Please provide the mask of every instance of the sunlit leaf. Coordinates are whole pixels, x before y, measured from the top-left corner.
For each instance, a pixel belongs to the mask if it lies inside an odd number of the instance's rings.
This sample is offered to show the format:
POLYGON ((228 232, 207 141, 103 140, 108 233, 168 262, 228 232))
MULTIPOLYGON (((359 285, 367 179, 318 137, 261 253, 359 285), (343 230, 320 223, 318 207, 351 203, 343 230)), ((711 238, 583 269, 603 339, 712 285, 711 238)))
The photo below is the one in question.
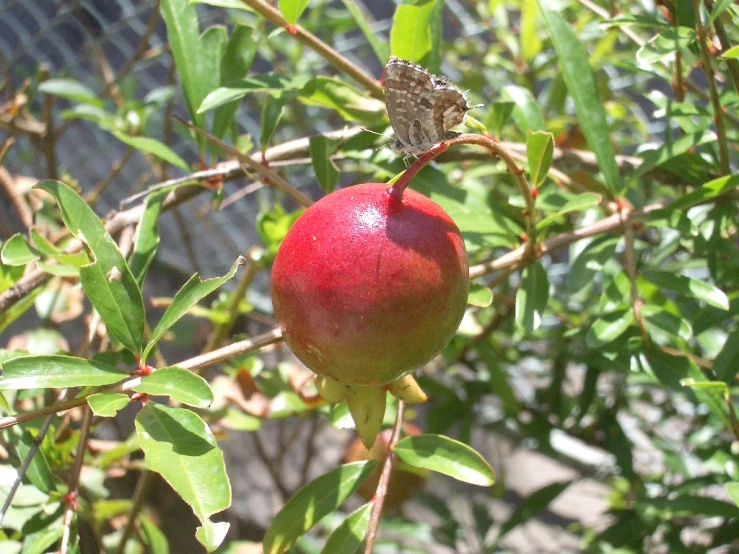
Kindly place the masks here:
POLYGON ((207 382, 201 377, 185 369, 175 366, 157 369, 149 375, 142 378, 141 384, 134 386, 133 390, 155 396, 169 396, 174 400, 192 406, 202 408, 208 407, 213 401, 213 394, 207 382))

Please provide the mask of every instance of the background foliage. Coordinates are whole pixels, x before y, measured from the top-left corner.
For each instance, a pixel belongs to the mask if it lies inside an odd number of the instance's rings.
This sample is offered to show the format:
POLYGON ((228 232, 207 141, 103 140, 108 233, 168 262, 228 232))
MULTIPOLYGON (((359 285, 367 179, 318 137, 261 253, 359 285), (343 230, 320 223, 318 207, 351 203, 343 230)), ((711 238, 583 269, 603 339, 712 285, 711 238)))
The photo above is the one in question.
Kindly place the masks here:
MULTIPOLYGON (((386 140, 361 130, 387 131, 379 73, 390 53, 446 75, 483 106, 469 127, 495 137, 532 187, 536 210, 530 210, 508 165, 473 146, 455 147, 422 170, 411 184, 445 208, 462 230, 471 264, 470 308, 455 339, 419 376, 428 404, 406 414, 424 433, 399 440, 392 463, 431 483, 418 498, 425 512, 411 510, 381 519, 376 552, 488 552, 519 548, 514 537, 533 519, 558 516, 557 499, 588 480, 598 480, 602 516, 591 522, 562 519, 575 549, 591 552, 727 552, 737 549, 739 424, 735 413, 739 344, 739 250, 737 246, 737 111, 739 83, 737 8, 731 1, 633 3, 494 1, 463 4, 435 0, 398 5, 386 33, 358 3, 284 0, 275 8, 254 0, 160 0, 134 53, 112 69, 103 49, 91 49, 99 75, 51 74, 46 67, 3 76, 0 150, 3 218, 0 275, 3 459, 3 552, 168 551, 175 545, 226 552, 263 539, 264 552, 356 552, 379 531, 370 516, 378 496, 363 505, 353 495, 377 464, 321 459, 347 426, 346 409, 323 404, 279 342, 266 298, 266 275, 281 240, 302 207, 338 186, 391 179, 405 168, 386 140), (224 462, 222 448, 247 432, 249 455, 264 460, 284 505, 266 529, 234 526, 237 467, 224 462), (517 445, 571 471, 497 510, 509 489, 502 461, 494 488, 470 490, 437 474, 480 485, 492 485, 493 471, 474 446, 489 458, 490 441, 517 445), (126 146, 121 159, 105 159, 113 170, 97 183, 81 182, 74 165, 64 166, 65 132, 96 128, 126 146), (236 198, 255 210, 220 230, 233 267, 213 267, 193 252, 192 243, 236 198), (164 510, 154 505, 159 474, 198 520, 185 535, 160 523, 164 510), (164 261, 175 243, 160 239, 160 224, 174 217, 190 263, 211 279, 175 273, 164 261), (171 84, 141 94, 134 69, 152 57, 171 59, 171 84), (108 215, 95 206, 107 187, 116 187, 117 199, 148 189, 108 215), (304 468, 281 464, 300 432, 305 439, 304 468), (341 35, 363 45, 350 60, 331 47, 341 35), (205 197, 210 215, 185 219, 181 208, 205 197), (142 163, 140 183, 119 181, 122 167, 142 163), (473 499, 462 511, 445 489, 473 499), (237 122, 244 113, 260 123, 246 132, 237 122), (152 48, 157 31, 166 33, 168 48, 152 48), (191 121, 202 132, 193 132, 171 116, 191 121), (177 285, 161 294, 167 278, 177 285), (462 33, 452 23, 470 21, 462 33)), ((74 146, 104 159, 108 153, 89 143, 74 146)))

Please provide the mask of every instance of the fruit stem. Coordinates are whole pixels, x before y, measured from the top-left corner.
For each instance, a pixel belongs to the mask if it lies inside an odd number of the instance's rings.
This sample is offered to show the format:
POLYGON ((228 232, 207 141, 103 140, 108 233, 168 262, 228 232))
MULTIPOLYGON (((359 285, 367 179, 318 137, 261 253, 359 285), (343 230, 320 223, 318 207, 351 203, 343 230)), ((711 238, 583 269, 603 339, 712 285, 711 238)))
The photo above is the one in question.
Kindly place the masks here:
POLYGON ((512 177, 525 201, 526 208, 524 213, 526 222, 526 255, 533 259, 538 257, 536 242, 536 222, 535 193, 529 185, 524 175, 525 170, 517 165, 514 158, 494 138, 485 135, 468 133, 460 135, 435 146, 418 158, 398 179, 388 190, 390 195, 398 199, 402 198, 403 192, 410 182, 425 165, 452 146, 464 144, 472 144, 481 146, 487 149, 492 157, 496 157, 503 161, 508 172, 512 177))

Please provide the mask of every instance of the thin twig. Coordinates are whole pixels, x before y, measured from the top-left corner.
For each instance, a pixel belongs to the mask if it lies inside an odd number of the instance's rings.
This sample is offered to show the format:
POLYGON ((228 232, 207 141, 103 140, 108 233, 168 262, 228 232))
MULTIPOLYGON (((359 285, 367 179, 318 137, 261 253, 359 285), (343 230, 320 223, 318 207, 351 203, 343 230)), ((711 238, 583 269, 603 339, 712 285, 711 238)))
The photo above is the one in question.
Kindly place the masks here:
POLYGON ((74 467, 72 473, 63 516, 63 532, 59 554, 67 554, 69 551, 69 546, 71 535, 71 527, 73 518, 78 506, 78 502, 77 498, 80 478, 85 453, 87 449, 87 440, 92 418, 92 412, 89 406, 84 406, 79 439, 74 467))
POLYGON ((251 433, 255 451, 270 475, 280 494, 282 503, 283 503, 291 496, 289 491, 282 480, 282 474, 280 468, 270 457, 266 451, 259 432, 251 433))
POLYGON ((696 28, 698 36, 698 42, 701 55, 701 63, 708 82, 709 93, 713 111, 715 127, 716 127, 718 148, 719 152, 719 159, 722 175, 728 175, 730 171, 728 146, 725 126, 723 109, 721 105, 715 77, 706 43, 707 39, 706 32, 701 20, 700 11, 700 4, 699 0, 693 0, 696 28))
POLYGON ((18 186, 16 181, 8 171, 4 167, 0 165, 0 190, 4 191, 6 196, 9 200, 24 227, 28 230, 33 226, 33 212, 31 208, 24 200, 22 192, 18 190, 18 186))
POLYGON ((376 540, 379 524, 386 495, 395 456, 393 449, 400 437, 400 434, 403 423, 403 417, 405 405, 403 401, 398 401, 396 418, 390 439, 387 446, 388 453, 384 463, 382 471, 374 497, 372 511, 368 528, 364 554, 371 554, 376 540))
POLYGON ((143 507, 149 489, 152 482, 153 474, 151 471, 144 469, 138 479, 132 498, 132 506, 125 526, 122 532, 121 537, 116 550, 116 554, 123 554, 126 544, 134 529, 137 517, 136 517, 143 507))

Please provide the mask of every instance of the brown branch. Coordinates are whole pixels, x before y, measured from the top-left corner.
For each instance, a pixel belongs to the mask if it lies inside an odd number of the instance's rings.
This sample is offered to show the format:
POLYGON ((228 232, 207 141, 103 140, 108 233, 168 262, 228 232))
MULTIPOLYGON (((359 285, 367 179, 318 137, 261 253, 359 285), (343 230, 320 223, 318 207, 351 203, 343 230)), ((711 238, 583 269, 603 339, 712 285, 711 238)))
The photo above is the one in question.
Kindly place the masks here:
POLYGON ((79 482, 85 453, 87 449, 87 440, 92 417, 92 412, 89 406, 83 407, 83 416, 81 424, 80 437, 78 444, 74 467, 72 473, 67 496, 65 497, 66 503, 63 516, 63 532, 59 554, 67 554, 69 549, 72 521, 78 506, 77 495, 78 497, 79 482))
POLYGON ((702 67, 707 79, 710 98, 714 116, 714 121, 717 133, 717 138, 720 164, 722 175, 728 175, 730 171, 728 146, 724 118, 724 113, 721 105, 714 72, 711 63, 707 45, 707 40, 706 32, 701 20, 700 13, 700 4, 699 0, 693 0, 696 28, 698 36, 698 42, 701 55, 701 61, 702 67))
POLYGON ((380 519, 390 479, 393 463, 395 456, 393 449, 399 439, 403 421, 403 417, 405 405, 403 401, 398 401, 396 418, 392 433, 387 446, 388 452, 373 500, 372 511, 369 524, 365 546, 364 554, 371 554, 376 538, 380 519))
POLYGON ((315 51, 338 71, 347 75, 365 87, 373 97, 384 101, 384 93, 380 82, 369 75, 320 39, 299 25, 292 26, 287 22, 279 11, 271 5, 259 0, 241 0, 255 11, 273 23, 285 29, 301 43, 315 51))
MULTIPOLYGON (((713 23, 721 48, 722 54, 732 48, 731 41, 724 27, 723 22, 726 19, 729 24, 733 25, 732 21, 728 21, 728 13, 724 11, 719 17, 714 19, 713 23)), ((736 59, 728 58, 724 58, 724 63, 726 63, 732 81, 736 92, 739 93, 739 63, 736 59)), ((711 0, 705 0, 706 7, 709 12, 713 12, 714 4, 711 0)))
POLYGON ((24 227, 28 230, 33 226, 33 212, 31 208, 24 200, 22 192, 18 190, 17 183, 10 173, 2 166, 0 166, 0 190, 4 191, 6 196, 10 201, 24 227))

